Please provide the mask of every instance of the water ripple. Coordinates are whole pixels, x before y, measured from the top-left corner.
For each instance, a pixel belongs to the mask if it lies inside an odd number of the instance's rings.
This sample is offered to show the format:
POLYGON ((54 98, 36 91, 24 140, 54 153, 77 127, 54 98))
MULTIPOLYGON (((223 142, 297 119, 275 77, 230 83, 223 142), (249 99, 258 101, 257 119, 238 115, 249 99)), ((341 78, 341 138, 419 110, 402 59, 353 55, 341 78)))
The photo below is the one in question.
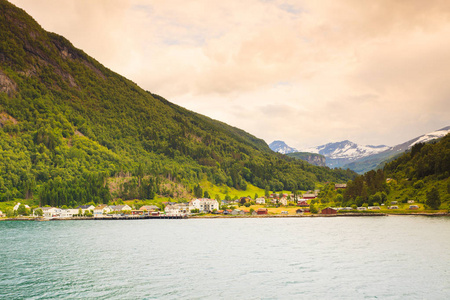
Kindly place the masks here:
POLYGON ((0 299, 211 299, 231 299, 235 298, 256 299, 326 298, 343 299, 421 299, 425 298, 446 299, 450 293, 450 222, 448 218, 399 217, 380 218, 318 218, 280 219, 209 219, 152 221, 120 221, 0 222, 0 299))

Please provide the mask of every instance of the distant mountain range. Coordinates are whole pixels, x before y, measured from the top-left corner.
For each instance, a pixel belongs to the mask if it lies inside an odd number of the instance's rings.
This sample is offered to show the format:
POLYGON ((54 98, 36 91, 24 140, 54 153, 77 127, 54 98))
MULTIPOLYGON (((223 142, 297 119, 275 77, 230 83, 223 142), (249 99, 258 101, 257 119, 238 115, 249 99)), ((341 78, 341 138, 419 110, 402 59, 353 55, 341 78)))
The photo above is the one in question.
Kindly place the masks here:
POLYGON ((384 145, 373 146, 371 145, 362 146, 347 140, 339 142, 332 143, 310 148, 300 149, 302 155, 293 155, 297 152, 297 149, 290 147, 282 141, 276 141, 268 145, 272 150, 278 152, 302 159, 309 156, 304 153, 313 153, 323 155, 326 159, 326 166, 333 168, 348 168, 359 173, 364 173, 368 171, 382 166, 388 161, 408 150, 414 145, 418 143, 424 143, 441 138, 450 132, 450 126, 438 130, 415 138, 404 143, 391 147, 384 145))

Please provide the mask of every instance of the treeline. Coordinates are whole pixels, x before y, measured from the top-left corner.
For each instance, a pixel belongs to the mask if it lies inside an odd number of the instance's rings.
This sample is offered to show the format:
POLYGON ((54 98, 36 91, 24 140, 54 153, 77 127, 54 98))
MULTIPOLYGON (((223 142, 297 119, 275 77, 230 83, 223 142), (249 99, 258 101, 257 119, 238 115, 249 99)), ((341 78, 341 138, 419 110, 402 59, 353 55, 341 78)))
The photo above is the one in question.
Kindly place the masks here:
POLYGON ((366 173, 357 177, 353 181, 349 181, 345 190, 344 195, 344 200, 347 206, 354 204, 361 206, 366 203, 370 206, 374 205, 376 203, 379 205, 386 202, 387 198, 387 194, 390 192, 389 187, 386 182, 384 171, 380 169, 376 171, 373 170, 366 173))

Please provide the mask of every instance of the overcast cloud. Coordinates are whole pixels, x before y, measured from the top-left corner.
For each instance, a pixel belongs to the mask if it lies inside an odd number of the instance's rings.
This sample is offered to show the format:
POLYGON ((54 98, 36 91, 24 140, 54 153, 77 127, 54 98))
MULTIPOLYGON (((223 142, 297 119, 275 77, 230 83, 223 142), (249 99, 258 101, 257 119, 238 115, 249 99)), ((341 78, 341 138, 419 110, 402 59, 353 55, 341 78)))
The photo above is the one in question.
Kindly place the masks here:
POLYGON ((361 144, 380 144, 395 145, 422 134, 450 125, 450 0, 362 1, 358 0, 302 1, 255 0, 201 1, 161 0, 12 0, 11 2, 24 9, 36 19, 45 29, 62 35, 106 66, 139 84, 142 88, 158 94, 179 105, 243 129, 269 142, 278 139, 284 140, 291 146, 301 148, 348 139, 361 144))

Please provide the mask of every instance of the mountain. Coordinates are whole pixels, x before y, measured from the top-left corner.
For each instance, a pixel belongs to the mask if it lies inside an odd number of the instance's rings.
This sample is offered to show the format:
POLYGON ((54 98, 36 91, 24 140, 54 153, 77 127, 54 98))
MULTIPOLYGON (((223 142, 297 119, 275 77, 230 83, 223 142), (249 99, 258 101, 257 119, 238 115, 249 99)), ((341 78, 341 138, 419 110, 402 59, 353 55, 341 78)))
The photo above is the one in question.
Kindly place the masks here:
POLYGON ((384 145, 376 146, 370 146, 372 145, 365 146, 359 145, 350 141, 346 140, 341 142, 330 143, 316 147, 304 149, 302 151, 320 154, 326 156, 326 164, 328 167, 337 168, 342 167, 349 163, 371 155, 373 155, 387 150, 389 147, 384 145))
POLYGON ((276 140, 278 141, 273 141, 273 142, 269 144, 269 147, 272 151, 280 153, 285 154, 296 152, 298 152, 298 150, 294 148, 289 146, 283 141, 276 140))
POLYGON ((24 198, 40 199, 40 205, 73 206, 89 202, 106 203, 114 199, 151 199, 162 197, 189 199, 204 181, 223 190, 230 188, 246 191, 248 184, 276 191, 299 189, 304 190, 313 189, 316 182, 335 181, 340 183, 356 176, 353 172, 318 167, 272 152, 264 141, 242 130, 175 105, 155 93, 144 90, 131 81, 113 72, 57 34, 47 32, 24 11, 4 0, 0 1, 0 201, 24 198))
POLYGON ((320 166, 326 166, 326 160, 325 156, 318 154, 314 153, 302 152, 294 152, 292 153, 288 153, 287 155, 294 158, 303 160, 313 165, 320 166))
POLYGON ((360 174, 364 173, 371 170, 383 167, 385 163, 392 160, 409 149, 417 143, 424 143, 441 138, 450 132, 450 126, 448 126, 430 133, 425 134, 398 145, 391 147, 385 145, 373 146, 372 145, 362 146, 347 140, 340 142, 330 143, 320 146, 302 149, 303 152, 322 154, 326 159, 326 166, 333 168, 337 168, 350 169, 360 174))
POLYGON ((287 155, 293 158, 302 160, 316 166, 326 166, 325 161, 325 156, 314 153, 300 152, 296 149, 287 145, 284 141, 281 141, 277 140, 269 144, 269 147, 272 151, 287 155))
POLYGON ((427 143, 434 140, 439 139, 450 133, 450 126, 448 126, 430 133, 425 134, 393 147, 390 147, 384 151, 367 156, 356 160, 350 163, 346 164, 341 167, 348 168, 357 172, 361 174, 373 169, 379 168, 383 167, 385 163, 390 161, 402 154, 406 151, 410 149, 415 145, 419 143, 427 143))
POLYGON ((450 134, 441 137, 441 133, 445 133, 445 128, 436 132, 419 137, 405 143, 411 146, 407 152, 403 152, 390 162, 386 163, 383 169, 373 170, 357 177, 348 184, 343 197, 344 205, 348 206, 354 204, 359 206, 366 202, 369 206, 375 203, 391 203, 388 201, 395 201, 406 204, 411 200, 417 203, 425 203, 430 209, 449 209, 450 197, 450 179, 449 175, 450 157, 450 134), (434 142, 426 144, 421 141, 434 142))

